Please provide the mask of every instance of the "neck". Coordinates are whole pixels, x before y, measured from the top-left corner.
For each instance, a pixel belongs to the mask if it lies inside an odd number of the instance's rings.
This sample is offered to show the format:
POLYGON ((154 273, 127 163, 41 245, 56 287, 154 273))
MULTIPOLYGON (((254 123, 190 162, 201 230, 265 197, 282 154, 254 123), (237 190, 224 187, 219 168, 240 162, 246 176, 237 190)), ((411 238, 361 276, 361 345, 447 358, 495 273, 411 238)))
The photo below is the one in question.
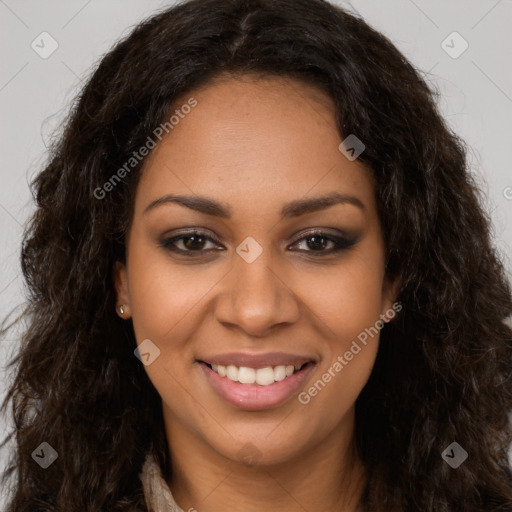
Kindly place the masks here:
POLYGON ((360 512, 359 503, 366 479, 365 471, 353 443, 353 415, 351 421, 346 423, 345 432, 336 429, 318 445, 308 448, 296 456, 281 462, 249 465, 223 456, 178 423, 167 421, 166 428, 169 441, 172 472, 169 486, 176 501, 184 511, 213 512, 230 511, 259 512, 263 510, 278 510, 288 512, 303 512, 307 510, 329 510, 338 512, 360 512))

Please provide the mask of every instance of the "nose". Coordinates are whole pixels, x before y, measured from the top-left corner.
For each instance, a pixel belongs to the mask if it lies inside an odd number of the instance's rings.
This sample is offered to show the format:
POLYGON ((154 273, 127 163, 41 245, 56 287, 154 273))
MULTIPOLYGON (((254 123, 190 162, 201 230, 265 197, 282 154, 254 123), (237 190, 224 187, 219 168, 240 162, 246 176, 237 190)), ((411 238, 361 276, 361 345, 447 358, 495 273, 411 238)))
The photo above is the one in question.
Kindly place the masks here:
POLYGON ((273 265, 268 251, 264 251, 257 259, 249 263, 237 254, 234 255, 233 267, 222 282, 222 288, 218 296, 215 311, 217 320, 226 326, 236 326, 250 336, 262 337, 279 325, 293 324, 298 320, 300 311, 297 297, 294 292, 294 285, 289 276, 275 265, 273 265))

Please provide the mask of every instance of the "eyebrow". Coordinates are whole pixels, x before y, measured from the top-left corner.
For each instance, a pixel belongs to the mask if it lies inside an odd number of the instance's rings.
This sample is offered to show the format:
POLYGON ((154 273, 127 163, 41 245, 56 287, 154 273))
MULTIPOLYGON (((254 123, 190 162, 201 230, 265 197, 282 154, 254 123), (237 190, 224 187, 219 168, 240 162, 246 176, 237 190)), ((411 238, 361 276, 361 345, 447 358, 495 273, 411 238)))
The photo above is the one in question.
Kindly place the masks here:
MULTIPOLYGON (((281 218, 292 218, 322 210, 337 204, 350 204, 365 210, 363 202, 355 196, 334 192, 326 195, 312 198, 306 198, 294 200, 284 205, 281 211, 281 218)), ((229 219, 233 216, 231 209, 228 205, 220 203, 210 198, 202 196, 195 196, 170 194, 161 197, 151 202, 145 209, 143 213, 144 214, 153 209, 166 204, 177 204, 207 215, 229 219)))

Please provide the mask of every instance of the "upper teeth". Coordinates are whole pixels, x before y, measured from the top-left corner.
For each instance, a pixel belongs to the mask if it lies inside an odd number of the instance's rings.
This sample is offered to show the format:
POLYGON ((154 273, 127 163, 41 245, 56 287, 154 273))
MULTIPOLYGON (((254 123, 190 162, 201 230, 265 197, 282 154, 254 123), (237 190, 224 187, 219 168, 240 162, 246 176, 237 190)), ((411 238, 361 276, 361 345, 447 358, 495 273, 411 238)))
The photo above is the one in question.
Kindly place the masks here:
POLYGON ((228 365, 228 366, 212 364, 212 369, 220 375, 233 381, 245 384, 252 384, 256 383, 260 385, 265 386, 272 384, 276 381, 280 381, 293 374, 295 370, 300 369, 302 365, 282 365, 274 367, 268 367, 257 369, 246 367, 237 367, 233 365, 228 365))

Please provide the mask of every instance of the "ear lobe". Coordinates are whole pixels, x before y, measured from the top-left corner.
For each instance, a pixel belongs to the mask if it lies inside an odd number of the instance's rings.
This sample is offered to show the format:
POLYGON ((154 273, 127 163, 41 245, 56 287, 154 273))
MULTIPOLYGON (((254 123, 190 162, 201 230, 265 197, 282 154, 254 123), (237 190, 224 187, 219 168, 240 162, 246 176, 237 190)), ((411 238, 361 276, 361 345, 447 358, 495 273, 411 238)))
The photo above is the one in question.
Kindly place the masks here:
POLYGON ((113 273, 113 277, 114 285, 116 293, 116 303, 130 305, 129 296, 127 273, 125 264, 121 263, 120 261, 116 261, 114 265, 113 273))
POLYGON ((382 314, 386 316, 386 312, 396 309, 393 306, 395 305, 400 291, 402 282, 399 276, 395 276, 393 277, 388 277, 384 280, 383 293, 383 309, 382 314))

